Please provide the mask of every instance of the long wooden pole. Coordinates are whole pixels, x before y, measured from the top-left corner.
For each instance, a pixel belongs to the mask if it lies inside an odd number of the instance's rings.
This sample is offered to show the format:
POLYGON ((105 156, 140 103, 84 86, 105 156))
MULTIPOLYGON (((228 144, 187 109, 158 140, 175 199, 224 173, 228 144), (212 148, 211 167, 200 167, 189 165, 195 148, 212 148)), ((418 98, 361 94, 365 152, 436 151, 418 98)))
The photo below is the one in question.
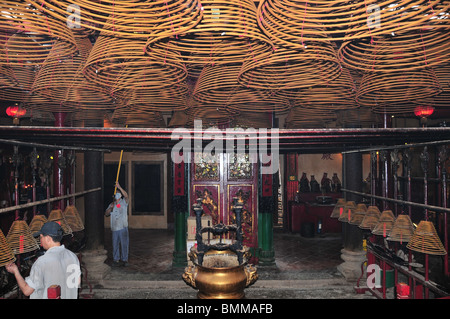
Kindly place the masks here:
MULTIPOLYGON (((117 184, 119 177, 121 165, 123 154, 123 150, 122 148, 120 155, 119 163, 117 172, 115 185, 114 194, 112 195, 115 195, 117 191, 117 184)), ((126 125, 126 129, 128 126, 129 125, 126 125)))
POLYGON ((121 165, 123 153, 123 150, 121 150, 119 162, 117 173, 114 192, 113 196, 114 195, 115 195, 117 191, 117 184, 119 177, 121 165))
POLYGON ((61 196, 42 200, 14 206, 9 207, 0 209, 0 214, 5 213, 16 210, 21 209, 27 208, 42 204, 60 200, 71 197, 80 196, 91 192, 98 191, 102 189, 101 187, 97 187, 99 188, 95 188, 88 190, 72 194, 66 195, 61 196))

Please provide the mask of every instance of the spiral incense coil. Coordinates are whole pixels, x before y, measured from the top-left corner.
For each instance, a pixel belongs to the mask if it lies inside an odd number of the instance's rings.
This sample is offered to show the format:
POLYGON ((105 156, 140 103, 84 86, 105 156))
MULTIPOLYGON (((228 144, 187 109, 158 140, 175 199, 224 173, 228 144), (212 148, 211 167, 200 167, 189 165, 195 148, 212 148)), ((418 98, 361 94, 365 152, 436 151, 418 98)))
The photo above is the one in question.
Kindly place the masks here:
POLYGON ((306 107, 316 109, 322 109, 327 111, 346 110, 355 109, 359 107, 355 100, 357 88, 348 69, 343 68, 342 71, 338 77, 334 79, 325 79, 316 85, 297 90, 283 90, 277 93, 287 98, 306 107))
POLYGON ((286 48, 280 45, 275 46, 274 52, 269 55, 267 53, 247 58, 243 64, 238 76, 238 81, 244 86, 258 89, 281 90, 285 90, 310 87, 324 83, 330 83, 341 75, 341 68, 335 51, 332 45, 328 43, 323 43, 313 42, 308 45, 308 47, 297 50, 286 48))
POLYGON ((187 71, 181 60, 180 54, 173 54, 175 58, 171 61, 161 60, 154 59, 144 55, 143 50, 146 41, 134 39, 129 39, 113 38, 102 35, 100 35, 95 43, 83 68, 84 75, 88 81, 111 89, 112 95, 121 90, 132 89, 137 86, 144 88, 158 89, 182 82, 186 79, 187 71))
POLYGON ((165 122, 160 112, 153 112, 145 110, 140 109, 136 107, 123 107, 119 108, 116 108, 111 118, 112 123, 123 126, 127 125, 129 127, 138 127, 161 128, 166 127, 165 122))
POLYGON ((204 67, 204 68, 198 79, 193 92, 193 96, 196 101, 203 104, 225 106, 233 106, 233 110, 240 107, 234 105, 243 106, 249 103, 257 103, 269 99, 270 95, 270 92, 266 90, 257 90, 245 87, 238 83, 238 74, 240 69, 240 65, 209 65, 204 67))
POLYGON ((55 17, 61 21, 66 21, 68 16, 78 13, 80 16, 78 20, 71 22, 75 24, 74 28, 80 27, 101 32, 109 36, 146 39, 150 36, 157 37, 174 36, 186 32, 197 25, 201 21, 203 14, 202 7, 199 0, 162 0, 152 1, 148 0, 144 1, 132 0, 127 1, 113 0, 104 0, 100 1, 90 0, 77 0, 75 8, 73 1, 59 0, 48 0, 44 2, 30 0, 35 8, 55 17))
POLYGON ((16 258, 4 235, 2 231, 0 229, 0 267, 6 266, 7 265, 16 261, 16 258))
POLYGON ((339 218, 342 213, 343 213, 343 209, 346 203, 345 199, 343 198, 339 198, 337 201, 337 202, 334 207, 330 216, 330 218, 339 218))
POLYGON ((377 224, 379 220, 381 214, 379 210, 376 206, 369 206, 363 219, 359 226, 359 228, 368 230, 372 231, 377 224))
POLYGON ((416 100, 412 101, 414 104, 425 105, 431 105, 437 108, 437 109, 442 108, 448 108, 450 103, 449 104, 450 98, 450 64, 446 64, 446 65, 438 67, 433 69, 435 75, 442 88, 442 92, 434 96, 416 100))
POLYGON ((25 2, 9 1, 5 0, 0 3, 0 29, 10 34, 4 45, 6 60, 0 61, 0 63, 14 63, 23 64, 26 62, 33 64, 39 64, 43 62, 48 55, 54 41, 57 40, 61 43, 61 49, 64 55, 74 54, 77 49, 75 38, 65 22, 60 21, 41 13, 33 7, 25 2))
POLYGON ((354 225, 355 225, 359 226, 363 220, 365 216, 366 212, 367 211, 359 210, 357 209, 353 215, 352 214, 350 221, 349 219, 349 224, 354 225))
POLYGON ((60 209, 55 209, 51 211, 48 216, 48 221, 53 221, 57 223, 62 227, 63 231, 63 235, 67 235, 72 234, 72 230, 65 219, 62 213, 62 210, 60 209))
POLYGON ((253 1, 247 0, 220 1, 215 0, 201 0, 203 17, 199 24, 177 37, 171 37, 150 36, 147 42, 146 52, 149 56, 171 61, 173 52, 182 53, 186 64, 214 65, 218 63, 222 64, 241 63, 249 56, 257 56, 265 52, 271 52, 272 43, 259 29, 256 20, 256 7, 253 1))
POLYGON ((6 237, 6 239, 14 254, 16 255, 31 252, 39 249, 39 245, 33 237, 29 227, 26 222, 27 221, 21 220, 15 220, 12 224, 6 237))
POLYGON ((429 30, 421 30, 415 32, 399 33, 394 36, 378 37, 365 41, 350 41, 343 43, 338 52, 341 63, 347 67, 365 72, 383 72, 387 73, 398 72, 399 70, 406 71, 435 67, 449 62, 450 56, 450 48, 448 44, 450 40, 450 36, 448 32, 429 30))
POLYGON ((426 254, 435 255, 446 255, 447 253, 438 235, 433 223, 429 221, 421 221, 417 227, 414 232, 414 233, 406 247, 411 250, 426 254))
POLYGON ((395 217, 392 211, 390 210, 384 210, 381 214, 378 220, 378 222, 375 226, 372 231, 373 234, 378 235, 382 235, 383 237, 387 237, 393 227, 395 221, 395 217))
POLYGON ((39 245, 40 245, 40 236, 36 234, 36 233, 40 231, 43 225, 47 222, 47 217, 46 219, 45 215, 35 215, 31 221, 29 225, 30 230, 33 236, 39 245))
POLYGON ((153 58, 162 61, 170 61, 175 62, 179 60, 180 52, 184 63, 185 63, 191 76, 197 77, 205 65, 210 65, 241 64, 250 57, 258 57, 265 56, 271 53, 271 47, 264 42, 254 42, 246 38, 227 36, 220 36, 208 34, 195 34, 195 37, 182 37, 178 39, 165 39, 154 44, 150 47, 147 47, 146 53, 153 58))
POLYGON ((64 102, 67 90, 72 84, 74 79, 74 75, 78 70, 82 62, 83 62, 81 56, 67 56, 63 55, 60 49, 62 44, 58 42, 53 47, 47 58, 44 62, 36 75, 36 77, 32 87, 32 92, 46 98, 59 102, 64 102))
POLYGON ((215 106, 193 103, 185 112, 187 115, 187 126, 192 126, 196 123, 193 122, 201 119, 203 128, 208 128, 214 126, 225 125, 231 123, 233 120, 239 113, 233 110, 225 109, 215 106))
POLYGON ((47 58, 39 69, 32 87, 32 92, 55 102, 54 104, 59 103, 70 107, 70 103, 92 103, 98 105, 105 103, 111 104, 111 99, 104 89, 89 85, 84 78, 81 69, 88 54, 92 46, 88 38, 77 39, 80 49, 77 55, 64 56, 59 42, 55 44, 47 58))
POLYGON ((47 221, 47 219, 45 215, 35 215, 31 221, 29 225, 30 230, 33 235, 41 229, 44 223, 45 224, 47 221))
POLYGON ((388 237, 387 240, 394 241, 402 243, 405 242, 409 242, 414 232, 414 227, 412 222, 409 216, 404 214, 400 214, 396 219, 393 227, 390 232, 388 237))
POLYGON ((32 66, 17 66, 4 66, 6 74, 5 75, 12 78, 9 82, 4 82, 5 87, 0 90, 0 99, 4 100, 8 100, 20 102, 24 101, 28 95, 30 95, 32 85, 34 81, 35 77, 35 68, 32 66))
POLYGON ((398 72, 386 74, 380 73, 366 73, 363 77, 356 96, 357 102, 364 106, 372 107, 376 105, 382 105, 396 103, 401 103, 406 101, 429 97, 437 94, 441 92, 441 88, 433 72, 427 69, 422 70, 398 72))
POLYGON ((84 226, 83 221, 82 221, 78 211, 74 205, 68 205, 63 212, 64 219, 65 219, 68 225, 72 230, 74 232, 76 232, 84 230, 84 226))
POLYGON ((147 88, 139 88, 120 91, 117 95, 121 104, 126 107, 150 112, 161 112, 168 111, 166 112, 183 110, 188 108, 187 99, 188 99, 187 92, 187 86, 185 82, 181 82, 160 90, 147 88))
POLYGON ((437 0, 433 1, 423 0, 394 0, 378 1, 372 0, 352 2, 345 0, 330 1, 326 0, 293 1, 285 0, 265 0, 260 2, 258 9, 258 22, 262 30, 272 39, 284 40, 288 45, 298 45, 310 41, 327 41, 328 37, 336 41, 343 41, 387 34, 404 30, 409 30, 413 28, 436 27, 445 26, 441 13, 446 14, 448 10, 448 3, 437 0), (319 22, 323 29, 317 30, 313 29, 319 22))
POLYGON ((355 214, 356 208, 357 207, 355 202, 353 201, 347 201, 345 205, 342 213, 339 217, 338 220, 342 222, 347 222, 347 223, 351 220, 351 216, 355 214))
MULTIPOLYGON (((1 89, 6 88, 13 88, 19 85, 17 81, 14 77, 14 73, 12 69, 8 66, 0 65, 0 87, 1 89)), ((2 94, 0 90, 0 99, 2 94)), ((0 54, 1 56, 1 52, 0 50, 0 54)))

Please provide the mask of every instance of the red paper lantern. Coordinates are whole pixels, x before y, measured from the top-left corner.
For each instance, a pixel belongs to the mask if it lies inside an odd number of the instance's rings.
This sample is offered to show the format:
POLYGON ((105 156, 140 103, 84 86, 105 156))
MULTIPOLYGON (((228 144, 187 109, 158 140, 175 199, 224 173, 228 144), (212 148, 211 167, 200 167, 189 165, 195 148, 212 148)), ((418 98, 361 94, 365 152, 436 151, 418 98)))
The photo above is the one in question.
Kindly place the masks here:
POLYGON ((433 114, 434 110, 434 107, 430 106, 419 106, 415 108, 414 113, 417 117, 424 118, 426 118, 433 114))
POLYGON ((23 108, 17 104, 13 105, 15 106, 9 106, 6 110, 7 115, 14 118, 18 118, 22 117, 26 114, 27 110, 23 108))

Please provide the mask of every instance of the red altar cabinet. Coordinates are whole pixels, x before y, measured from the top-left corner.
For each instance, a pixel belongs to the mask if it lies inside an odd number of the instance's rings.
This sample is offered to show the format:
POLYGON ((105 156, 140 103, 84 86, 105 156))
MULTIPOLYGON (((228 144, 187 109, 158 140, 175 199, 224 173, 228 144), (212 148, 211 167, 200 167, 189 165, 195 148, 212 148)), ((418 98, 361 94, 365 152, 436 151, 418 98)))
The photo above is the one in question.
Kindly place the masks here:
POLYGON ((290 201, 288 205, 287 227, 290 232, 296 233, 300 233, 305 224, 311 225, 311 222, 314 226, 314 232, 317 233, 320 225, 321 229, 320 230, 321 233, 340 233, 342 230, 342 223, 335 218, 329 218, 335 205, 337 198, 340 198, 341 194, 339 193, 333 193, 331 196, 331 203, 321 203, 316 200, 316 196, 320 196, 322 194, 308 194, 308 196, 302 198, 301 202, 290 201))

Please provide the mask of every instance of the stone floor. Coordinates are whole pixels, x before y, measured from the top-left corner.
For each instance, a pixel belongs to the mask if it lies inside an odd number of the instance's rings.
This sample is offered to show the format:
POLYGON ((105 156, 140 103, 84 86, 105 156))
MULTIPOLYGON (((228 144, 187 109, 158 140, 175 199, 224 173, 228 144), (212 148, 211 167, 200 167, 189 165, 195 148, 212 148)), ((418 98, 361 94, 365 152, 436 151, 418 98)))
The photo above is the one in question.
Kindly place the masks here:
MULTIPOLYGON (((259 277, 255 284, 245 289, 246 299, 375 299, 370 293, 356 294, 353 283, 347 282, 335 268, 344 261, 340 258, 342 246, 341 234, 331 234, 317 235, 313 238, 306 238, 296 234, 286 233, 281 230, 274 230, 274 246, 276 263, 275 267, 258 267, 258 273, 259 277)), ((127 267, 112 267, 110 273, 101 285, 90 285, 88 277, 80 296, 84 298, 105 299, 197 299, 197 291, 185 284, 181 277, 184 272, 184 268, 172 268, 172 257, 174 246, 174 232, 169 230, 146 230, 130 229, 130 242, 129 263, 127 267)), ((106 229, 105 236, 105 248, 108 252, 107 264, 111 264, 112 260, 111 251, 111 233, 106 229)))

